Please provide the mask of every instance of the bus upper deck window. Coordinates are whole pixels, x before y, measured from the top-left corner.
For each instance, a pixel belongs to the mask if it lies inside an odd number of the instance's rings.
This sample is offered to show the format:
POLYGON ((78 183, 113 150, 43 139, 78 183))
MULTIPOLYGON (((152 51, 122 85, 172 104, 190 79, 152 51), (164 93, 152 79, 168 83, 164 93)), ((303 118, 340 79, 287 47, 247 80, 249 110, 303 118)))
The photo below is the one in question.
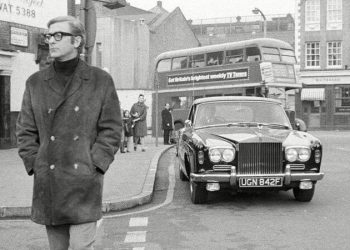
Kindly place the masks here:
POLYGON ((187 68, 187 57, 180 57, 176 58, 173 58, 172 66, 172 70, 180 69, 184 69, 187 68))
POLYGON ((171 67, 171 60, 169 59, 165 59, 160 61, 159 62, 157 66, 157 71, 160 72, 170 71, 171 67))
POLYGON ((222 65, 223 59, 223 52, 215 52, 211 53, 208 53, 207 56, 207 60, 206 65, 209 66, 218 65, 222 65))
POLYGON ((198 67, 204 67, 205 65, 204 54, 200 54, 198 55, 194 55, 191 57, 190 58, 189 67, 195 68, 198 67))
POLYGON ((280 49, 282 58, 282 61, 290 63, 295 63, 293 64, 297 63, 294 52, 293 50, 285 49, 280 49))
POLYGON ((264 60, 271 61, 281 61, 279 53, 279 50, 277 48, 269 47, 262 47, 262 51, 264 60))
POLYGON ((258 47, 250 47, 246 49, 246 54, 248 63, 249 62, 259 61, 261 60, 260 51, 258 47))
POLYGON ((238 49, 236 50, 232 50, 226 51, 226 58, 225 63, 228 64, 238 63, 243 62, 243 49, 238 49))

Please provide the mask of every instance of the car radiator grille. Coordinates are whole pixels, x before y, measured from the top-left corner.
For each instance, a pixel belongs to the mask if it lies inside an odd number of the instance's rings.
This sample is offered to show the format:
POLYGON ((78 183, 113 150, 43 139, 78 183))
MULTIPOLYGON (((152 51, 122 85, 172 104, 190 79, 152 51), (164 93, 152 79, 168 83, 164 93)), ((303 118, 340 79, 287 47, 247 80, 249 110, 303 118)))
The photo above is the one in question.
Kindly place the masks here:
POLYGON ((261 143, 239 143, 238 162, 238 166, 237 173, 246 175, 269 174, 278 174, 282 173, 282 143, 261 142, 261 143))

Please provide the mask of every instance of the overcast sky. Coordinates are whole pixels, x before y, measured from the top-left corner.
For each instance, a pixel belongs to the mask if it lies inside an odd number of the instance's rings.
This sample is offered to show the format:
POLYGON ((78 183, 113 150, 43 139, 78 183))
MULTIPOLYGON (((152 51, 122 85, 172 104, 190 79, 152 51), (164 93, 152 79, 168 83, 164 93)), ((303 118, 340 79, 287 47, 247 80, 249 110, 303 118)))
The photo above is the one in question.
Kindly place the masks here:
MULTIPOLYGON (((265 15, 278 14, 285 14, 290 13, 294 15, 295 5, 295 0, 162 0, 163 8, 171 12, 177 7, 181 9, 187 19, 201 19, 223 17, 228 17, 252 15, 252 9, 255 7, 259 8, 265 15)), ((146 10, 150 9, 157 5, 157 0, 127 0, 132 6, 146 10)))

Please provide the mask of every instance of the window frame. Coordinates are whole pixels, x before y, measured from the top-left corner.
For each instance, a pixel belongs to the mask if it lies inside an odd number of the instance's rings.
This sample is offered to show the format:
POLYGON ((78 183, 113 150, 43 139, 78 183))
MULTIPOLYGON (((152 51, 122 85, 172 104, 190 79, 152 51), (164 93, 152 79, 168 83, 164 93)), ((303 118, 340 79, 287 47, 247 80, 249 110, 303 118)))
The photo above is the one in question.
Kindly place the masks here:
POLYGON ((342 68, 343 61, 342 58, 342 42, 340 41, 328 41, 327 44, 327 68, 342 68), (340 61, 340 64, 338 65, 330 65, 330 56, 334 55, 335 54, 329 54, 330 50, 337 49, 339 48, 331 47, 330 49, 329 45, 331 44, 335 44, 336 43, 340 44, 340 52, 338 51, 335 55, 336 56, 340 56, 340 59, 336 58, 337 59, 331 59, 335 61, 340 61))
POLYGON ((305 45, 305 68, 310 69, 320 69, 321 54, 320 51, 320 42, 306 42, 305 45), (310 48, 310 50, 318 50, 318 54, 308 54, 308 45, 310 44, 316 44, 319 46, 316 48, 310 48), (318 56, 318 60, 308 60, 308 56, 318 56), (308 62, 312 62, 313 61, 318 62, 318 65, 308 65, 308 62))
POLYGON ((320 4, 320 0, 309 0, 305 2, 305 31, 319 31, 320 29, 320 19, 321 21, 320 12, 321 14, 320 9, 321 5, 320 4))
POLYGON ((327 30, 341 30, 343 21, 342 14, 343 10, 342 5, 342 0, 327 0, 327 30))

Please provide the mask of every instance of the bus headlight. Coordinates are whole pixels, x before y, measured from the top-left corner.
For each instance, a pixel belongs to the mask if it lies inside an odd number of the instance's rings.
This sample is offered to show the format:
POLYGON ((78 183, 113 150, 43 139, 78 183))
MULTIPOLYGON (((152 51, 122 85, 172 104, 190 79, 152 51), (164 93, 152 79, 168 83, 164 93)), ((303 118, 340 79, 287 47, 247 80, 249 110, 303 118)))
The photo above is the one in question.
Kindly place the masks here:
POLYGON ((210 162, 211 161, 215 163, 219 162, 221 159, 221 154, 219 150, 215 148, 213 149, 211 149, 209 153, 210 162))

